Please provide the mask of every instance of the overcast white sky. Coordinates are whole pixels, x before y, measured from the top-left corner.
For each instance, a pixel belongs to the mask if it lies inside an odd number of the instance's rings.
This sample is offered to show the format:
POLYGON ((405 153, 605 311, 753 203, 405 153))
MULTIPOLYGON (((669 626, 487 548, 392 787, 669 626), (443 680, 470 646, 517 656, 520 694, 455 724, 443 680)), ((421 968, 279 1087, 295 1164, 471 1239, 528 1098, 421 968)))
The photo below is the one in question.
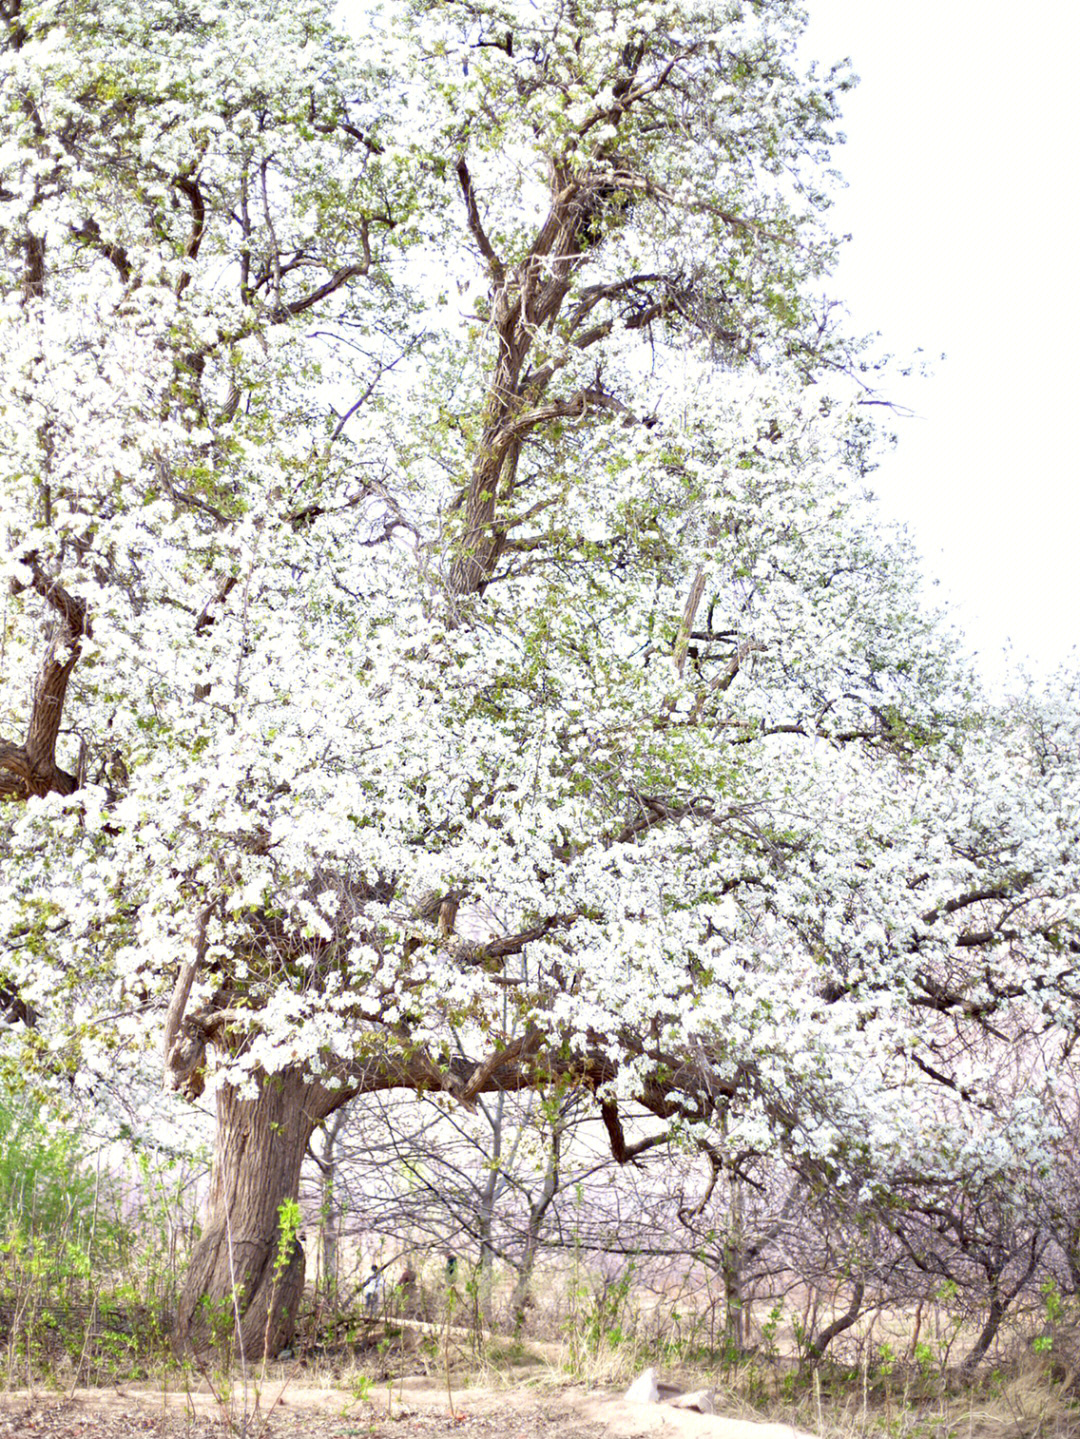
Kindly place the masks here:
POLYGON ((849 140, 836 157, 849 184, 833 211, 834 229, 853 234, 836 281, 858 331, 881 330, 888 349, 901 356, 921 346, 934 361, 934 377, 910 383, 899 395, 917 414, 899 423, 900 445, 872 481, 888 512, 907 522, 930 571, 938 577, 989 678, 1000 678, 1005 641, 1040 674, 1067 660, 1080 638, 1080 169, 1080 6, 1073 0, 1032 0, 1020 7, 997 0, 907 0, 903 6, 864 0, 807 0, 811 18, 807 54, 829 61, 850 55, 862 84, 846 98, 844 128, 849 140))

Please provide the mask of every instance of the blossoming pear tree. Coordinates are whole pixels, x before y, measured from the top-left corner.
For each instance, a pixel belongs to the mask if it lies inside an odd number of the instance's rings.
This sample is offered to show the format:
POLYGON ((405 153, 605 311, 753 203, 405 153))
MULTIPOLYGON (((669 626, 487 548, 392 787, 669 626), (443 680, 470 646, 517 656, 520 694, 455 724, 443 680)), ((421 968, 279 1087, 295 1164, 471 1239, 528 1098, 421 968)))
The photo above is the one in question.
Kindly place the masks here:
MULTIPOLYGON (((486 1092, 573 1083, 596 1096, 617 1159, 634 1157, 619 1114, 626 1098, 706 1144, 789 1149, 872 1182, 902 1152, 926 1166, 950 1164, 980 1082, 973 1037, 1071 1021, 1076 948, 1077 727, 1071 698, 997 725, 978 706, 939 622, 921 607, 912 553, 861 495, 876 443, 866 373, 815 293, 832 255, 821 193, 843 79, 799 73, 794 50, 802 18, 786 0, 398 4, 342 33, 323 0, 67 5, 4 0, 0 226, 4 608, 0 742, 3 843, 0 986, 12 1046, 79 1084, 140 1069, 156 1048, 175 1092, 214 1105, 217 1133, 211 1196, 177 1318, 180 1339, 203 1342, 209 1306, 235 1302, 245 1353, 280 1347, 296 1321, 304 1254, 282 1249, 278 1220, 316 1126, 357 1094, 394 1088, 444 1092, 466 1106, 486 1092)), ((1022 1103, 992 1111, 1000 1164, 1039 1150, 1040 1117, 1022 1103)))

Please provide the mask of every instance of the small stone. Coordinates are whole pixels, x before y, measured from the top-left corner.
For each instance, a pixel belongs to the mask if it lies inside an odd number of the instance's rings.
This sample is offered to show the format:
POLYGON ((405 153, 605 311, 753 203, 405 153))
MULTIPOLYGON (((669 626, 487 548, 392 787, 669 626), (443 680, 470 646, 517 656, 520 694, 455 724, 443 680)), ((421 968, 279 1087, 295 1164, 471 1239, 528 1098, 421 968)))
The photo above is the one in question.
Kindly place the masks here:
POLYGON ((675 1407, 699 1412, 705 1414, 713 1414, 717 1412, 713 1392, 708 1389, 702 1389, 681 1394, 668 1401, 675 1407))
POLYGON ((654 1403, 659 1401, 659 1390, 656 1377, 656 1371, 653 1366, 644 1371, 628 1388, 625 1397, 627 1401, 654 1403))

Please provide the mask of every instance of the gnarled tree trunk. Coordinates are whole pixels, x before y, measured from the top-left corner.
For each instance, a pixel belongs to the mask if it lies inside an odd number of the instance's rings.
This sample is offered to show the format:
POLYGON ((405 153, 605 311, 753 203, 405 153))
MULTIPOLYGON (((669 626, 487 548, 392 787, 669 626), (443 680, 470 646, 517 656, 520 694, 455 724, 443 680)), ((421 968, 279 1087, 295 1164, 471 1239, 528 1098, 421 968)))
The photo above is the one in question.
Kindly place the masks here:
POLYGON ((303 1291, 306 1260, 301 1242, 282 1236, 279 1212, 282 1202, 297 1199, 301 1167, 308 1141, 319 1122, 343 1101, 342 1091, 331 1092, 305 1078, 299 1070, 288 1070, 260 1081, 256 1098, 242 1100, 233 1086, 222 1086, 217 1095, 217 1135, 211 1186, 201 1238, 195 1248, 177 1311, 175 1333, 179 1346, 202 1350, 228 1338, 249 1359, 275 1354, 292 1339, 303 1291))

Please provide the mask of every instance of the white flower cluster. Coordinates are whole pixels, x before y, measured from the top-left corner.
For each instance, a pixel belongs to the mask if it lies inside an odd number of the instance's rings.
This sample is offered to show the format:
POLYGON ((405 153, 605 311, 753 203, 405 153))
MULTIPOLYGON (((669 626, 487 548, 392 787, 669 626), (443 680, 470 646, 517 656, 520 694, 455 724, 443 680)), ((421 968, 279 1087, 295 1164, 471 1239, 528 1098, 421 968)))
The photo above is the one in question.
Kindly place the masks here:
POLYGON ((759 1150, 781 1144, 863 1175, 907 1156, 933 1170, 1029 1162, 1052 1137, 1035 1103, 996 1104, 994 1041, 1075 1023, 1080 837, 1080 732, 1075 681, 992 713, 921 601, 912 552, 861 494, 874 443, 857 383, 790 343, 825 255, 813 161, 830 139, 834 99, 790 67, 791 5, 595 4, 572 30, 555 3, 409 4, 410 29, 377 56, 335 32, 328 4, 23 5, 24 42, 3 52, 11 102, 0 120, 0 567, 13 584, 2 622, 0 732, 14 751, 27 731, 52 610, 27 563, 31 554, 91 615, 65 695, 57 764, 81 771, 78 786, 0 808, 0 982, 34 1011, 42 1048, 94 1083, 157 1046, 179 966, 199 961, 187 1008, 209 1036, 208 1083, 250 1091, 287 1068, 348 1088, 426 1053, 437 1077, 537 1031, 535 1082, 556 1070, 694 1125, 726 1113, 725 1143, 759 1150), (501 548, 481 593, 453 588, 471 511, 491 501, 501 548), (506 408, 504 335, 531 293, 547 295, 543 321, 515 331, 527 355, 506 408), (544 218, 575 185, 579 251, 559 261, 544 218), (469 486, 499 444, 499 493, 469 486), (443 302, 460 275, 487 313, 443 302), (428 892, 459 898, 420 912, 428 892))

